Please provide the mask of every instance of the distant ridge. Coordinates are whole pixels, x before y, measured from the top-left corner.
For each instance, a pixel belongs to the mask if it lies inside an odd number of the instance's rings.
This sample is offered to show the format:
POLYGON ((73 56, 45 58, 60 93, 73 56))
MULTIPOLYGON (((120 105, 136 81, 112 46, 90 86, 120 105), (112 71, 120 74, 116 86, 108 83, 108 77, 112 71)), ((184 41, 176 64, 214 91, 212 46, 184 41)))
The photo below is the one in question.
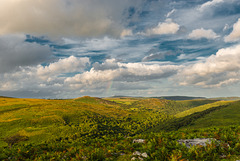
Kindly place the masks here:
POLYGON ((127 97, 131 98, 133 96, 128 96, 120 95, 116 95, 109 98, 129 98, 127 97))
POLYGON ((214 98, 210 98, 210 99, 219 100, 240 100, 240 97, 218 97, 214 98))
POLYGON ((187 100, 202 99, 208 99, 204 97, 196 97, 182 96, 162 96, 160 97, 151 97, 153 98, 157 98, 169 100, 187 100))
MULTIPOLYGON (((198 97, 182 96, 167 96, 151 97, 144 97, 138 96, 136 97, 132 96, 116 95, 109 98, 155 98, 159 99, 174 100, 188 100, 203 99, 208 99, 205 97, 198 97)), ((215 100, 214 97, 213 99, 215 100)))
POLYGON ((13 97, 1 96, 0 97, 1 98, 15 98, 13 97))

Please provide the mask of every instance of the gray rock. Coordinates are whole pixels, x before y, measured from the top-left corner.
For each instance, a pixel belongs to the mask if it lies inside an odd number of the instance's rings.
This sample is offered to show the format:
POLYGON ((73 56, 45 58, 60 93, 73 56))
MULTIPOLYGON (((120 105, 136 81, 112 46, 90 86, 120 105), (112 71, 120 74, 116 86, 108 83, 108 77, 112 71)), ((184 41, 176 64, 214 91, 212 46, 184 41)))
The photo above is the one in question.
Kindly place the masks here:
POLYGON ((135 155, 140 156, 142 154, 138 151, 136 151, 132 154, 135 155))
POLYGON ((132 158, 130 159, 132 160, 136 160, 136 158, 134 157, 132 158))
POLYGON ((133 143, 145 143, 145 140, 143 139, 135 139, 134 138, 133 143))
POLYGON ((141 154, 142 157, 147 158, 148 156, 146 152, 145 152, 141 154))
POLYGON ((206 146, 206 145, 211 143, 212 141, 216 141, 216 139, 212 138, 197 138, 195 139, 184 139, 178 140, 179 144, 183 145, 183 143, 189 148, 192 146, 200 145, 202 146, 206 146))

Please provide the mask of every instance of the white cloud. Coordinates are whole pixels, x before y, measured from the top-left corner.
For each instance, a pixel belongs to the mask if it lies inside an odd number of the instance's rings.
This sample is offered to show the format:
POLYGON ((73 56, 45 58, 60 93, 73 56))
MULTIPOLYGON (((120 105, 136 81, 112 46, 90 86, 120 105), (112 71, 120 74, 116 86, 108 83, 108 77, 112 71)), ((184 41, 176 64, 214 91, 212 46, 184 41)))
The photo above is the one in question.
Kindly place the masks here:
MULTIPOLYGON (((77 58, 71 55, 70 57, 63 59, 57 61, 46 66, 41 65, 29 67, 22 67, 17 71, 10 73, 4 73, 0 74, 1 79, 0 82, 0 92, 4 91, 10 93, 18 92, 23 91, 34 94, 35 97, 39 94, 40 97, 44 96, 49 97, 59 97, 74 96, 78 95, 82 93, 89 94, 102 94, 109 85, 110 82, 116 82, 115 86, 118 86, 118 83, 129 82, 141 82, 161 79, 165 79, 177 73, 180 67, 180 66, 149 63, 122 63, 118 62, 114 59, 107 59, 104 63, 96 65, 88 71, 83 71, 89 62, 89 58, 77 58), (71 75, 75 72, 80 73, 73 76, 71 75)), ((143 89, 143 86, 139 86, 139 88, 143 89)))
POLYGON ((129 7, 129 6, 133 6, 137 7, 143 0, 138 0, 133 2, 126 0, 117 1, 107 0, 98 1, 94 0, 55 0, 45 1, 39 0, 35 1, 31 0, 0 0, 0 34, 25 33, 32 34, 56 36, 84 36, 88 37, 108 35, 115 36, 119 36, 124 28, 124 27, 121 23, 123 11, 129 7))
POLYGON ((70 57, 62 59, 61 58, 58 62, 52 63, 48 66, 38 66, 37 73, 41 78, 45 79, 51 77, 51 76, 63 73, 69 73, 78 72, 82 72, 86 66, 86 65, 90 63, 89 60, 89 58, 77 58, 73 56, 70 56, 70 57))
POLYGON ((224 40, 226 41, 224 42, 231 42, 240 40, 240 17, 237 22, 233 25, 233 31, 227 36, 226 36, 224 40))
POLYGON ((203 11, 208 8, 216 5, 220 3, 223 3, 225 1, 223 0, 211 0, 213 1, 209 1, 201 5, 198 9, 199 11, 203 11))
POLYGON ((169 12, 168 13, 166 16, 167 18, 171 16, 175 11, 176 13, 176 9, 174 9, 169 12))
POLYGON ((31 43, 25 42, 26 37, 23 35, 3 35, 5 36, 0 36, 0 73, 4 73, 9 72, 16 70, 19 70, 20 67, 29 66, 33 66, 49 60, 48 59, 52 56, 52 53, 49 47, 50 46, 43 46, 35 43, 31 43))
POLYGON ((194 85, 206 87, 217 87, 235 82, 239 82, 240 80, 240 49, 240 45, 221 49, 215 54, 217 55, 212 55, 205 60, 201 60, 193 65, 187 66, 179 73, 178 74, 178 78, 180 78, 181 85, 194 85))
POLYGON ((65 80, 65 83, 75 88, 76 87, 82 88, 83 87, 89 86, 93 87, 96 85, 103 84, 101 83, 112 81, 119 81, 134 82, 150 80, 157 79, 166 78, 176 73, 180 66, 170 65, 146 64, 142 63, 123 63, 117 62, 113 60, 107 60, 106 62, 102 64, 103 68, 99 63, 97 68, 93 68, 89 71, 83 72, 85 73, 75 75, 74 77, 70 77, 65 80), (112 69, 109 67, 113 67, 112 69))
POLYGON ((229 25, 227 24, 226 23, 223 29, 223 31, 225 31, 229 29, 229 25))
POLYGON ((26 92, 30 94, 31 92, 37 96, 39 95, 40 97, 45 94, 45 96, 54 97, 60 95, 65 92, 66 94, 70 89, 64 85, 64 81, 70 73, 75 72, 83 72, 86 66, 89 62, 89 58, 77 58, 73 56, 69 57, 64 59, 61 59, 56 62, 52 63, 47 66, 40 65, 29 67, 20 67, 18 71, 16 71, 9 73, 4 73, 0 74, 0 91, 11 92, 16 92, 25 91, 24 93, 26 94, 26 92))
POLYGON ((108 37, 105 37, 101 39, 90 39, 83 42, 83 46, 84 44, 86 48, 84 49, 89 50, 106 50, 113 49, 119 46, 121 41, 117 39, 113 39, 108 37))
POLYGON ((196 29, 192 31, 189 35, 189 38, 192 39, 199 39, 203 38, 210 39, 215 39, 219 37, 213 30, 209 29, 207 30, 202 28, 200 29, 196 29))
POLYGON ((152 35, 159 34, 157 35, 169 34, 173 34, 177 33, 178 29, 179 31, 180 26, 176 23, 171 20, 172 19, 167 19, 166 21, 161 23, 161 21, 156 27, 149 29, 146 31, 146 35, 152 35))
POLYGON ((120 36, 123 37, 128 36, 132 36, 133 35, 132 30, 128 29, 124 29, 121 34, 120 36))

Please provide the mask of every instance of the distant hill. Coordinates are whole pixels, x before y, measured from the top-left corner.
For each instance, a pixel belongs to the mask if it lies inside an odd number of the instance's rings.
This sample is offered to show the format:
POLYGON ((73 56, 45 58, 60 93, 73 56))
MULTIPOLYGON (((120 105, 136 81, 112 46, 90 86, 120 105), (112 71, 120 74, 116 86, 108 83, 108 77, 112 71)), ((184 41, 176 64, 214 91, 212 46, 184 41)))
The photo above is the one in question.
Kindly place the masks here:
MULTIPOLYGON (((155 98, 159 99, 174 100, 187 100, 202 99, 208 99, 205 97, 198 97, 182 96, 167 96, 151 97, 138 97, 130 96, 116 95, 117 96, 108 97, 111 98, 146 98, 144 99, 149 98, 155 98)), ((215 101, 215 98, 211 98, 214 99, 215 101)), ((219 97, 218 99, 220 99, 219 97)))
POLYGON ((211 98, 209 99, 220 100, 227 100, 225 101, 230 100, 240 100, 240 97, 217 97, 215 98, 211 98))
POLYGON ((13 98, 13 97, 1 96, 0 97, 1 98, 13 98))
POLYGON ((154 98, 158 98, 170 100, 187 100, 202 99, 207 99, 204 97, 196 97, 182 96, 162 96, 160 97, 152 97, 154 98))

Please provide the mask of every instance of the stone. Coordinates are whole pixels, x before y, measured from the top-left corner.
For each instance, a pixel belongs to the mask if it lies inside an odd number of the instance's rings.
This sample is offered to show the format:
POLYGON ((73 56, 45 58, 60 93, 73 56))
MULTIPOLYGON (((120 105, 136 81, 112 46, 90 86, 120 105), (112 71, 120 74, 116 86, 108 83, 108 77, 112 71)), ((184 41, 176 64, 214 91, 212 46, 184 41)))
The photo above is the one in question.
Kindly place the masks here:
POLYGON ((135 139, 134 138, 133 143, 145 143, 145 140, 143 139, 135 139))
POLYGON ((132 160, 136 160, 136 158, 134 157, 132 158, 130 159, 132 160))
POLYGON ((142 154, 138 151, 136 151, 132 154, 135 155, 140 156, 142 154))
POLYGON ((148 156, 146 152, 145 152, 141 154, 142 157, 147 158, 148 156))
POLYGON ((211 142, 217 140, 213 138, 197 138, 195 139, 184 139, 178 140, 179 144, 183 145, 183 143, 189 148, 192 146, 200 145, 202 146, 206 146, 207 144, 211 144, 211 142))

